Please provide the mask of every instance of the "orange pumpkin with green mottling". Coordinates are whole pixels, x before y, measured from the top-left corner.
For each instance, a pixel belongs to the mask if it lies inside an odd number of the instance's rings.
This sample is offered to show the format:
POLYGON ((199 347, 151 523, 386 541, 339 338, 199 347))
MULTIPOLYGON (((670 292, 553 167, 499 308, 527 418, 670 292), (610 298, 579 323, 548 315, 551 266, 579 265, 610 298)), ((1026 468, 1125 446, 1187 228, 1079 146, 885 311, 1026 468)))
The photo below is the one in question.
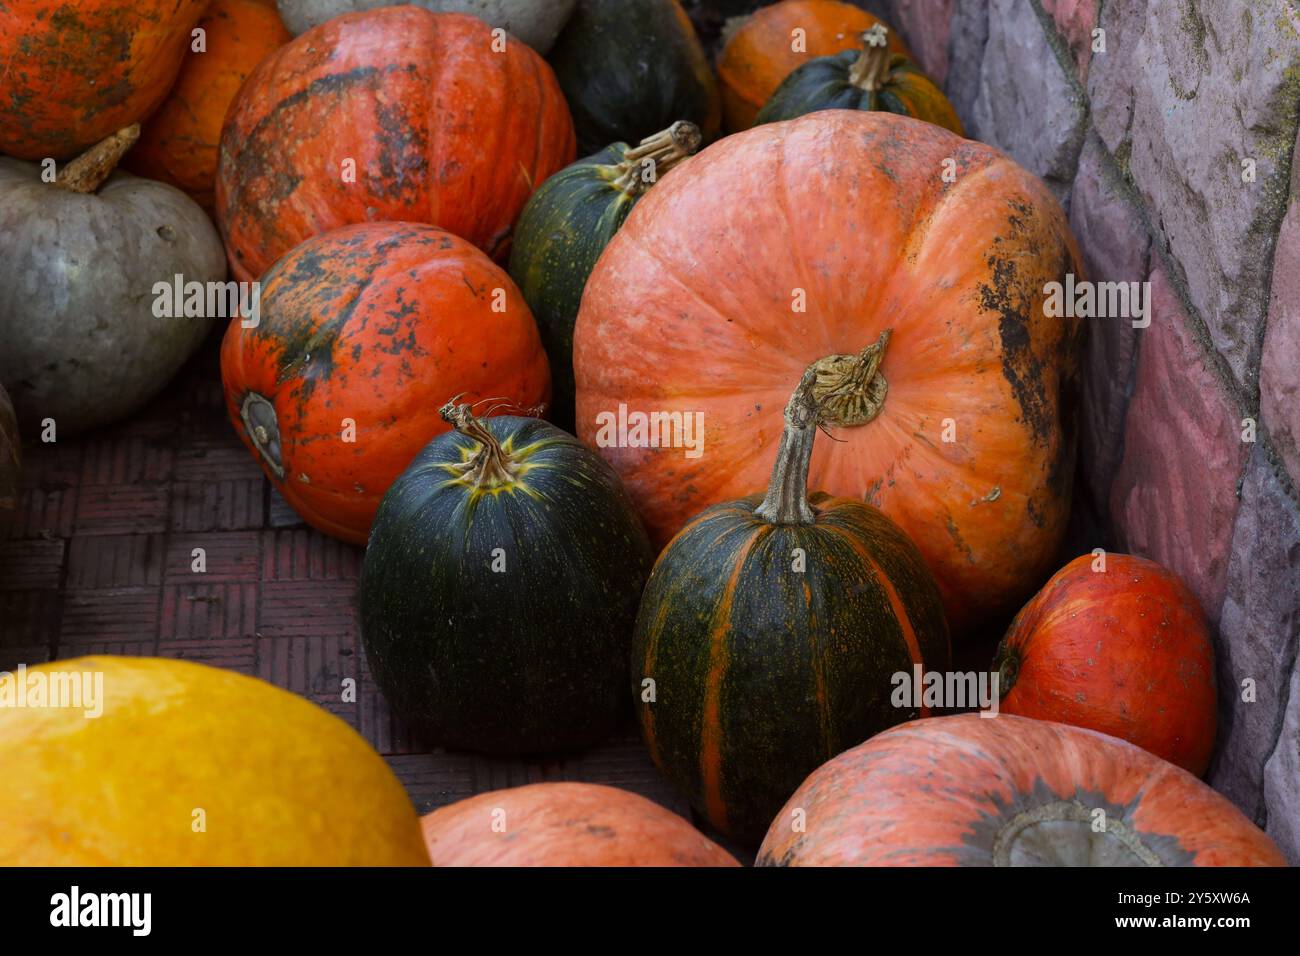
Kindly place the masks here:
POLYGON ((1129 554, 1082 555, 1061 569, 1019 613, 1000 644, 993 665, 1000 677, 1001 711, 1085 727, 1125 739, 1199 776, 1209 768, 1217 722, 1213 642, 1197 599, 1174 574, 1152 561, 1129 554))
MULTIPOLYGON (((746 129, 755 124, 756 114, 786 78, 797 68, 811 60, 859 48, 861 35, 882 21, 859 7, 836 0, 785 0, 761 8, 743 21, 730 34, 719 56, 717 67, 720 81, 726 129, 731 133, 746 129), (795 38, 803 40, 801 48, 795 49, 795 38)), ((910 57, 910 52, 897 34, 890 34, 889 51, 910 57)))
POLYGON ((428 222, 462 237, 503 263, 508 257, 513 226, 527 199, 541 182, 573 161, 576 147, 572 119, 551 67, 522 41, 506 42, 502 50, 486 22, 461 14, 437 14, 407 4, 338 16, 304 33, 263 61, 239 90, 223 129, 217 174, 216 213, 235 277, 253 280, 303 239, 347 224, 371 221, 428 222))
POLYGON ((1048 284, 1082 272, 1076 245, 1059 204, 1042 181, 999 152, 928 123, 886 113, 829 109, 729 136, 695 156, 643 197, 602 254, 584 291, 574 335, 577 434, 613 463, 637 503, 653 540, 661 546, 701 509, 761 488, 780 432, 779 409, 804 368, 818 362, 820 392, 840 409, 826 422, 836 440, 820 443, 813 456, 810 484, 833 495, 856 497, 879 508, 912 538, 936 576, 954 634, 1019 605, 1052 572, 1069 514, 1076 450, 1074 414, 1082 320, 1047 315, 1048 284), (631 417, 677 413, 702 416, 703 442, 694 450, 663 440, 618 443, 602 431, 623 405, 631 417), (868 378, 864 351, 892 328, 883 360, 868 378), (953 182, 938 174, 952 162, 953 182))
POLYGON ((67 159, 125 127, 145 119, 166 99, 208 0, 7 0, 0 9, 0 153, 27 160, 67 159))
POLYGON ((215 0, 198 25, 206 33, 205 50, 188 53, 174 88, 163 106, 144 125, 140 139, 126 158, 125 166, 139 175, 175 185, 210 211, 213 207, 219 141, 226 112, 243 82, 264 58, 293 39, 272 4, 251 0, 215 0))
POLYGON ((515 411, 545 404, 549 398, 549 370, 534 319, 509 276, 472 245, 442 230, 414 223, 373 223, 347 227, 310 239, 276 264, 263 278, 259 322, 246 329, 242 318, 232 319, 222 346, 221 367, 228 410, 236 430, 281 494, 309 524, 344 541, 364 545, 375 513, 386 490, 431 438, 449 429, 438 409, 455 395, 515 411))
POLYGON ((989 720, 975 713, 909 722, 885 732, 821 766, 802 784, 772 821, 757 858, 757 866, 1286 866, 1286 860, 1274 842, 1227 799, 1184 770, 1122 740, 1082 728, 1005 714, 989 720))

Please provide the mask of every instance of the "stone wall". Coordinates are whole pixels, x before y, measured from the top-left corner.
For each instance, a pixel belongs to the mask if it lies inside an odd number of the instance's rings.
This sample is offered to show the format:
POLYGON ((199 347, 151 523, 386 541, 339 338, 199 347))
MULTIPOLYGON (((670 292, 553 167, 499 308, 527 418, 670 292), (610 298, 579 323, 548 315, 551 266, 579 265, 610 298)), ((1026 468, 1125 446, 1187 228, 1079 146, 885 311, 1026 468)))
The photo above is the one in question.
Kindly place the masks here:
POLYGON ((1220 742, 1208 780, 1274 837, 1294 863, 1300 863, 1300 483, 1300 164, 1292 165, 1300 122, 1300 9, 1288 0, 882 0, 860 3, 900 29, 925 69, 943 85, 973 137, 999 147, 1045 179, 1066 208, 1092 280, 1151 282, 1151 325, 1137 330, 1126 320, 1092 319, 1086 365, 1079 507, 1074 543, 1079 552, 1098 545, 1147 555, 1179 573, 1200 599, 1219 636, 1220 742))

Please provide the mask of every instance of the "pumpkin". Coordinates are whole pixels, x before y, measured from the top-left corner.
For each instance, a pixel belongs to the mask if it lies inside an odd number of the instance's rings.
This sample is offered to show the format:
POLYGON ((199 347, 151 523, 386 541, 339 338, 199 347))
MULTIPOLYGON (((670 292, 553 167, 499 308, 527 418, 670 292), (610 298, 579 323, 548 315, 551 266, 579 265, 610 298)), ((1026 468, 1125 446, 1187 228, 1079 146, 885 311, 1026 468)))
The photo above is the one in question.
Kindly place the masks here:
POLYGON ((222 345, 221 364, 227 408, 237 432, 279 492, 310 525, 345 541, 363 545, 382 496, 426 443, 447 428, 437 409, 453 395, 500 399, 525 407, 545 403, 549 388, 548 369, 532 317, 509 277, 474 247, 445 231, 416 223, 373 223, 345 227, 308 240, 279 262, 263 279, 258 323, 232 319, 222 345))
POLYGON ((417 816, 404 789, 380 755, 348 724, 298 695, 232 671, 179 660, 118 656, 66 659, 4 675, 10 701, 25 683, 29 706, 0 706, 0 821, 0 866, 296 866, 429 866, 417 816), (76 706, 32 706, 33 688, 64 689, 76 706))
POLYGON ((886 45, 888 30, 878 23, 862 35, 862 49, 811 60, 798 68, 786 78, 757 115, 756 124, 792 119, 817 110, 838 109, 879 110, 912 117, 936 124, 960 135, 964 132, 956 113, 939 88, 905 56, 890 51, 886 45))
POLYGON ((613 142, 637 143, 679 120, 687 120, 699 126, 706 141, 718 134, 721 108, 712 69, 689 19, 678 0, 580 0, 549 57, 572 112, 581 154, 593 154, 613 142))
POLYGON ((601 252, 646 190, 680 161, 696 151, 702 138, 696 125, 681 120, 635 147, 619 142, 566 168, 543 183, 526 205, 516 228, 509 268, 537 321, 553 375, 552 420, 569 431, 574 428, 574 390, 572 360, 573 330, 583 289, 601 252))
POLYGON ((817 363, 820 394, 835 404, 827 421, 839 441, 824 443, 813 456, 811 484, 832 494, 861 497, 895 520, 918 546, 938 579, 951 625, 958 632, 994 613, 1010 613, 1051 571, 1068 519, 1075 451, 1073 408, 1082 320, 1045 315, 1046 284, 1083 271, 1061 207, 1042 182, 1001 153, 929 124, 885 113, 834 110, 747 130, 718 142, 645 195, 608 246, 588 280, 574 333, 577 435, 598 445, 599 414, 625 406, 627 416, 679 411, 703 414, 703 454, 687 459, 679 448, 607 445, 600 450, 624 478, 655 542, 661 545, 703 507, 747 493, 760 482, 779 435, 772 412, 807 365, 817 363), (871 346, 887 327, 894 331, 874 378, 866 376, 871 346), (947 159, 954 163, 955 182, 935 174, 947 159))
POLYGON ((225 279, 225 262, 220 240, 203 210, 174 188, 112 170, 139 133, 138 125, 115 134, 58 170, 56 182, 44 182, 42 166, 0 157, 0 380, 10 393, 24 431, 32 437, 50 434, 50 440, 120 419, 136 411, 165 386, 206 337, 215 315, 204 309, 185 310, 167 295, 179 275, 187 283, 218 283, 225 279), (56 432, 48 433, 44 420, 53 419, 56 432))
POLYGON ((0 385, 0 537, 7 530, 17 509, 20 490, 21 442, 13 409, 7 394, 0 385))
POLYGON ((776 811, 809 772, 834 754, 889 726, 917 715, 916 708, 895 706, 896 675, 949 666, 948 630, 937 587, 918 551, 899 528, 877 510, 859 500, 807 493, 808 466, 822 411, 815 396, 816 372, 807 371, 784 410, 785 425, 767 493, 713 506, 694 519, 670 544, 654 566, 638 613, 633 651, 633 682, 643 735, 654 761, 717 829, 739 839, 758 843, 776 811))
POLYGON ((437 809, 421 819, 427 849, 434 866, 523 867, 629 867, 737 867, 735 858, 674 813, 641 796, 614 787, 576 782, 548 782, 482 793, 437 809))
MULTIPOLYGON (((494 27, 500 27, 544 55, 552 46, 560 30, 572 11, 574 0, 414 0, 414 5, 436 12, 464 13, 476 16, 494 27)), ((290 30, 296 35, 345 13, 368 10, 389 5, 390 0, 279 0, 279 10, 290 30)))
POLYGON ((504 263, 514 222, 536 186, 574 159, 573 131, 568 111, 551 71, 536 53, 517 42, 496 53, 490 27, 473 17, 400 6, 341 16, 301 35, 262 62, 242 87, 231 108, 222 136, 217 177, 217 216, 237 278, 258 278, 273 262, 304 239, 339 226, 368 221, 426 221, 464 238, 504 263))
MULTIPOLYGON (((857 6, 835 0, 785 0, 762 8, 730 27, 726 42, 718 57, 718 68, 725 125, 729 132, 741 131, 755 125, 757 113, 787 77, 798 67, 814 59, 859 49, 862 34, 882 22, 857 6), (803 41, 796 49, 795 40, 803 41)), ((898 35, 890 33, 887 47, 891 52, 911 57, 898 35)))
POLYGON ((915 721, 889 730, 821 766, 800 786, 771 825, 757 857, 758 866, 1285 866, 1278 848, 1228 800, 1184 770, 1122 740, 1078 727, 1003 714, 994 719, 967 714, 915 721))
POLYGON ((1072 724, 1125 739, 1199 776, 1209 767, 1217 726, 1213 642, 1196 598, 1174 574, 1144 558, 1122 554, 1086 555, 1076 558, 1059 571, 1018 614, 998 648, 995 660, 1003 712, 1072 724))
POLYGON ((137 174, 177 186, 210 211, 213 206, 218 147, 225 114, 240 86, 259 62, 292 38, 272 6, 253 0, 215 0, 198 25, 206 33, 205 50, 189 52, 169 98, 143 127, 140 140, 127 157, 127 167, 137 174))
POLYGON ((360 576, 359 620, 368 663, 393 712, 438 746, 502 754, 539 753, 581 748, 603 739, 626 712, 625 686, 632 625, 652 556, 642 525, 614 472, 572 436, 536 418, 520 417, 475 418, 468 404, 449 403, 440 411, 457 429, 430 442, 392 486, 377 514, 360 576))
POLYGON ((165 100, 191 41, 191 32, 210 0, 18 0, 8 0, 3 6, 3 28, 0 32, 0 63, 4 64, 0 104, 0 153, 27 160, 70 158, 121 129, 143 120, 165 100))

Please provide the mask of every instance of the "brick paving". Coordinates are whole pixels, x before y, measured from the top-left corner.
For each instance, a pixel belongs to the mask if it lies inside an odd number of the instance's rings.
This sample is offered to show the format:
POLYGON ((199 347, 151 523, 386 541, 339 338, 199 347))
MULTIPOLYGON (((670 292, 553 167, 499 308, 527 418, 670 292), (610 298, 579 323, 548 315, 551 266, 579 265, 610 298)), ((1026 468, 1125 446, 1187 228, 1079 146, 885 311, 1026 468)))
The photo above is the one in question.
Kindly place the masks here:
POLYGON ((24 492, 13 528, 0 545, 0 669, 93 653, 147 655, 185 659, 255 675, 316 702, 356 728, 388 761, 421 813, 477 792, 545 780, 577 780, 610 784, 637 792, 689 817, 688 807, 654 768, 633 730, 589 752, 541 762, 434 751, 390 715, 365 666, 354 611, 355 588, 363 552, 306 527, 266 481, 224 414, 215 339, 182 372, 165 392, 129 421, 90 434, 24 447, 24 492), (342 702, 342 680, 357 679, 357 702, 342 702), (205 551, 206 573, 192 571, 194 548, 205 551))

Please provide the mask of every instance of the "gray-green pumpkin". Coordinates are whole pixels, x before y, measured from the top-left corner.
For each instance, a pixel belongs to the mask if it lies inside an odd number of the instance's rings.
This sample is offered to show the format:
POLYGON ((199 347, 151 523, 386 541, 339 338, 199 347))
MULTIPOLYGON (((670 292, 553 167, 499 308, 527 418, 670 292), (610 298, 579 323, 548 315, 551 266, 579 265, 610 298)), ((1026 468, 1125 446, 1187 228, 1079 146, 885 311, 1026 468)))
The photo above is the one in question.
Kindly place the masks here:
MULTIPOLYGON (((500 27, 543 55, 549 51, 572 11, 576 0, 411 0, 412 4, 432 11, 471 14, 495 27, 500 27)), ((277 0, 280 15, 291 32, 296 35, 342 14, 373 9, 393 5, 392 0, 277 0)))
POLYGON ((160 317, 155 287, 159 282, 223 282, 227 265, 220 238, 204 211, 182 192, 166 185, 111 170, 139 134, 135 125, 107 139, 59 170, 55 183, 43 180, 43 165, 0 157, 0 382, 8 391, 25 434, 36 436, 45 419, 54 419, 59 437, 112 422, 135 412, 170 381, 211 330, 213 316, 160 317))

